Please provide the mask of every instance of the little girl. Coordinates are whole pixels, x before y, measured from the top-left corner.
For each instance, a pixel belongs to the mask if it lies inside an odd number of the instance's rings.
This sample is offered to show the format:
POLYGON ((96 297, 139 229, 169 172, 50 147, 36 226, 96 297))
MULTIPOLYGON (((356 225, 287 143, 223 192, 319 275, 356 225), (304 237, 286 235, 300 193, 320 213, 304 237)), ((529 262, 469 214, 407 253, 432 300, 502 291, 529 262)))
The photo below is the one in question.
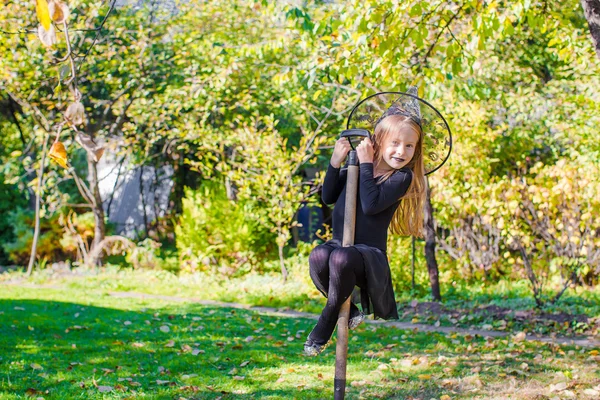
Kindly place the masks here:
MULTIPOLYGON (((388 227, 394 234, 422 236, 423 219, 422 210, 425 197, 425 176, 422 151, 423 133, 419 121, 408 115, 397 115, 382 116, 375 127, 372 141, 365 138, 355 149, 360 163, 354 246, 342 247, 347 168, 340 168, 350 149, 350 145, 345 137, 336 142, 323 185, 322 198, 326 204, 335 204, 333 212, 333 239, 314 248, 309 257, 310 275, 315 285, 328 300, 316 325, 309 335, 304 347, 305 355, 317 355, 325 348, 335 328, 341 306, 352 293, 355 285, 361 289, 361 305, 365 314, 374 313, 375 317, 386 319, 398 319, 398 315, 386 252, 388 227)), ((363 321, 364 315, 352 302, 348 328, 353 329, 363 321)))

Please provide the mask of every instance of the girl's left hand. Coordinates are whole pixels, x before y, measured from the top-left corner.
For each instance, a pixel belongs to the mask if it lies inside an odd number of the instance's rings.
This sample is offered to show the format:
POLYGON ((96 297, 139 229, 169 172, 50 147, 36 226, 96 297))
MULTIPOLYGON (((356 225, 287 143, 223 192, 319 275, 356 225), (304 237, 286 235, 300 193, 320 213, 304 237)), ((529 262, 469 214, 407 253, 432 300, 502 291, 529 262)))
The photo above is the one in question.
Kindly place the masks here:
POLYGON ((374 154, 374 150, 372 142, 369 138, 365 138, 356 148, 358 159, 359 157, 359 162, 364 163, 373 163, 374 154))

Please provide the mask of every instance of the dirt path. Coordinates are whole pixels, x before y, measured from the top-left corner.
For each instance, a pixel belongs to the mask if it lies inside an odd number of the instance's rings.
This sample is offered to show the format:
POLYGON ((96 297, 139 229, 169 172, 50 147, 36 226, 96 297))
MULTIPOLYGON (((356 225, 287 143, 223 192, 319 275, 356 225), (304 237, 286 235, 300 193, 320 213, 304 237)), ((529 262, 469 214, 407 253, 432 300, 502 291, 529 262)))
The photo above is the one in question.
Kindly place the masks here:
MULTIPOLYGON (((252 306, 236 303, 221 302, 217 301, 200 299, 192 297, 183 297, 160 295, 156 295, 133 292, 109 292, 110 296, 122 298, 137 298, 158 299, 181 302, 192 302, 197 304, 244 309, 270 315, 285 317, 314 319, 318 319, 318 315, 310 313, 291 310, 284 310, 268 307, 256 306, 252 306)), ((484 330, 480 330, 452 327, 446 327, 422 324, 417 324, 406 322, 375 320, 366 319, 365 322, 369 324, 386 326, 406 330, 416 330, 428 332, 436 332, 448 334, 456 333, 464 335, 478 335, 484 337, 508 337, 514 333, 484 330)), ((600 341, 593 338, 583 337, 557 337, 538 335, 527 335, 525 340, 578 346, 590 348, 600 348, 600 341)))

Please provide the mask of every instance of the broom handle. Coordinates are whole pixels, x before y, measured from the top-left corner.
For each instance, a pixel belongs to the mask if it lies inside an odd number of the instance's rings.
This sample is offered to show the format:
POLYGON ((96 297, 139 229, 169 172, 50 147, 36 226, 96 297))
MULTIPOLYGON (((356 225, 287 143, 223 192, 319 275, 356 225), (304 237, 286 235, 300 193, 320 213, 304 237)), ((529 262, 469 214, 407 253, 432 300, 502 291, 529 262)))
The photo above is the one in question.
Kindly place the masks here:
MULTIPOLYGON (((334 400, 343 400, 345 396, 348 341, 348 326, 351 296, 342 305, 339 314, 337 324, 336 358, 334 384, 334 400)), ((343 247, 354 245, 356 214, 356 209, 358 182, 358 173, 359 171, 357 155, 355 150, 351 150, 348 155, 348 167, 346 189, 345 210, 344 214, 343 247)))

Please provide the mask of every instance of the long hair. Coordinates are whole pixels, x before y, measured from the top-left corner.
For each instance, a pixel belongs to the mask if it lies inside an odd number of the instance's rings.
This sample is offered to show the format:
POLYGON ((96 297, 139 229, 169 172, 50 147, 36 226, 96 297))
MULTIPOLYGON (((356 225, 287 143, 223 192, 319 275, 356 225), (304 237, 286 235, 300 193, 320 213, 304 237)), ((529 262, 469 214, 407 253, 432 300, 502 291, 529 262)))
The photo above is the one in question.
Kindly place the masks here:
MULTIPOLYGON (((411 129, 418 134, 418 140, 413 157, 406 166, 412 171, 412 181, 406 193, 401 199, 400 203, 392 218, 390 229, 393 234, 405 235, 409 235, 417 237, 423 237, 423 209, 426 193, 425 176, 422 150, 423 140, 423 133, 419 125, 408 117, 401 115, 392 115, 385 118, 378 123, 373 134, 374 148, 374 165, 376 166, 383 162, 383 152, 386 141, 391 134, 398 132, 402 129, 411 129)), ((396 170, 391 170, 379 178, 378 184, 380 184, 389 178, 396 170)))

